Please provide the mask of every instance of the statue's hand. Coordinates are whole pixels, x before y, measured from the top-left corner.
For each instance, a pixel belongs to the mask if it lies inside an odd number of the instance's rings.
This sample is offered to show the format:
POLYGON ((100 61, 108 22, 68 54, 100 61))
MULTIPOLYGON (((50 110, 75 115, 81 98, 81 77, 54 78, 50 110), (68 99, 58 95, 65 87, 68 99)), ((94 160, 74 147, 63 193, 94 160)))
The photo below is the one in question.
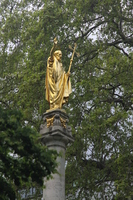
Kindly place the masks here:
POLYGON ((49 66, 52 67, 53 65, 53 63, 54 61, 52 57, 50 57, 48 58, 49 66))
POLYGON ((71 73, 69 71, 65 74, 69 77, 70 77, 71 73))
POLYGON ((54 45, 57 45, 58 42, 56 38, 54 38, 54 45))

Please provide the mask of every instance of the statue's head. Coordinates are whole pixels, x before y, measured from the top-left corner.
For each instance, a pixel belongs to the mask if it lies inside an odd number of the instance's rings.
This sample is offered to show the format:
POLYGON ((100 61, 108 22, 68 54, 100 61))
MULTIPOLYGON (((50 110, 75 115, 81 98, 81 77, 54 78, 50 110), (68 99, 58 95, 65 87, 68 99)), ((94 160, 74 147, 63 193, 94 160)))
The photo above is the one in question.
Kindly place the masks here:
POLYGON ((59 62, 61 62, 62 54, 63 53, 59 50, 56 50, 54 53, 54 55, 59 62))

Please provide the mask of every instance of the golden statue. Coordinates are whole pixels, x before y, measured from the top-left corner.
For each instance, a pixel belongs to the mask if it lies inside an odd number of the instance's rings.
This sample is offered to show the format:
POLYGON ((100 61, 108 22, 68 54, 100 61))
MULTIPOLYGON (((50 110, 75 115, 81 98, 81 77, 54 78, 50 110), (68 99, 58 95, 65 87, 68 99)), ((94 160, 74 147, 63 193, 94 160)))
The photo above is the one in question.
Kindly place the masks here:
POLYGON ((73 58, 73 55, 72 58, 70 61, 70 64, 68 72, 66 73, 63 68, 61 59, 62 57, 62 53, 60 50, 56 50, 57 46, 57 41, 55 37, 54 41, 54 44, 51 50, 50 55, 50 56, 47 61, 47 69, 45 82, 46 94, 46 99, 49 103, 50 105, 50 109, 61 109, 63 104, 67 103, 68 101, 69 96, 72 91, 71 87, 70 74, 70 70, 73 58))

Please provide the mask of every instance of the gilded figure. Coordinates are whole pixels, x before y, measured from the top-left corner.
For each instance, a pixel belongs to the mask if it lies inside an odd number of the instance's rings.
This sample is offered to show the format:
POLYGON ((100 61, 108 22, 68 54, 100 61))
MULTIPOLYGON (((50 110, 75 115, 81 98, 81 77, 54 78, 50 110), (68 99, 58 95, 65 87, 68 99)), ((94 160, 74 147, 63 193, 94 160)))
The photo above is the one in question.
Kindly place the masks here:
POLYGON ((49 103, 50 105, 50 109, 61 109, 63 104, 67 103, 68 101, 69 95, 70 95, 72 91, 71 87, 70 74, 70 70, 66 73, 62 65, 62 54, 61 50, 57 49, 57 41, 55 37, 54 42, 54 44, 51 50, 50 55, 47 61, 47 68, 45 82, 46 95, 46 99, 49 103))

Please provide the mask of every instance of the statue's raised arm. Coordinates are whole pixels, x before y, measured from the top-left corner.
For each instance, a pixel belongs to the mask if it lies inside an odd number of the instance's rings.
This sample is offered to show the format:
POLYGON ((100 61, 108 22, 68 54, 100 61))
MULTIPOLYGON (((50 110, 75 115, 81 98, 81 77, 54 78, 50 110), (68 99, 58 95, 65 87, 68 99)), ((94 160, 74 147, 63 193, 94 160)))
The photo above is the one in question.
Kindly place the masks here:
POLYGON ((62 57, 62 53, 60 50, 56 50, 57 48, 57 40, 55 37, 54 42, 54 44, 50 52, 50 57, 48 58, 47 65, 47 69, 45 82, 46 94, 46 99, 49 103, 50 105, 50 109, 61 109, 63 104, 67 103, 68 101, 69 96, 71 92, 71 84, 70 80, 69 73, 66 74, 62 66, 62 60, 61 62, 62 57))
POLYGON ((52 58, 55 50, 57 46, 58 41, 56 40, 58 39, 54 38, 54 44, 50 52, 50 57, 52 58))

